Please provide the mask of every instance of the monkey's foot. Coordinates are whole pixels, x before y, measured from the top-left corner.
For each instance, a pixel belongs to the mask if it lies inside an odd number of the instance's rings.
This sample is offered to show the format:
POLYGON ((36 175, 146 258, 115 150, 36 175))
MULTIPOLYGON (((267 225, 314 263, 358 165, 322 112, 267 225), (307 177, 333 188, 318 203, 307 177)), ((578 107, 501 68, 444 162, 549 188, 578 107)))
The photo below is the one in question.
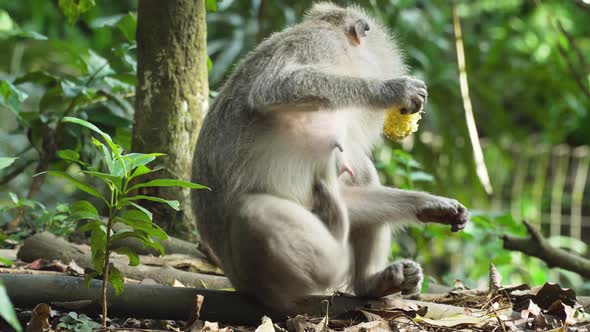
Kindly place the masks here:
POLYGON ((451 225, 451 230, 455 232, 464 228, 469 219, 470 213, 463 205, 456 200, 443 197, 436 197, 435 199, 427 201, 423 206, 419 207, 415 217, 424 222, 434 222, 444 224, 451 225))
POLYGON ((395 262, 374 277, 371 281, 372 283, 371 288, 367 295, 374 297, 381 297, 396 293, 401 291, 402 295, 407 295, 419 293, 421 289, 423 278, 423 273, 420 265, 414 261, 405 259, 395 262))

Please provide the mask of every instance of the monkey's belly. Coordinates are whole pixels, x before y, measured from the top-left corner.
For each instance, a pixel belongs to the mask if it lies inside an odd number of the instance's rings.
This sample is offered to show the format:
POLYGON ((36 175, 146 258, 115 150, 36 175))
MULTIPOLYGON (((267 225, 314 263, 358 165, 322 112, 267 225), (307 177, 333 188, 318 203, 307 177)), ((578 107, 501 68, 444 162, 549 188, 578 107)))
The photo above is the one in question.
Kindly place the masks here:
POLYGON ((277 127, 277 134, 281 136, 293 145, 307 153, 317 153, 318 158, 328 158, 330 153, 339 145, 345 144, 346 141, 349 116, 348 112, 342 111, 287 111, 276 115, 277 127))

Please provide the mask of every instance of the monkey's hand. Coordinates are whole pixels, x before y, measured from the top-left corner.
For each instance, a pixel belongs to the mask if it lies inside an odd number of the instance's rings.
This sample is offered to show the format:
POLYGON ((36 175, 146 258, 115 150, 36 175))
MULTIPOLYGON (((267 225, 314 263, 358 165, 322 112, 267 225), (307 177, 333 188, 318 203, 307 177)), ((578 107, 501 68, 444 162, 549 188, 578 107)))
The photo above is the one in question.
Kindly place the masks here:
POLYGON ((434 222, 444 224, 451 225, 451 230, 454 232, 458 231, 464 228, 469 219, 469 211, 460 203, 457 200, 443 197, 435 196, 434 199, 426 200, 424 204, 418 207, 416 215, 418 219, 424 222, 434 222))
POLYGON ((398 107, 402 114, 411 114, 416 113, 422 110, 427 98, 427 91, 426 84, 422 81, 409 76, 403 76, 403 77, 387 81, 386 84, 388 91, 387 93, 395 99, 392 102, 393 106, 398 107))

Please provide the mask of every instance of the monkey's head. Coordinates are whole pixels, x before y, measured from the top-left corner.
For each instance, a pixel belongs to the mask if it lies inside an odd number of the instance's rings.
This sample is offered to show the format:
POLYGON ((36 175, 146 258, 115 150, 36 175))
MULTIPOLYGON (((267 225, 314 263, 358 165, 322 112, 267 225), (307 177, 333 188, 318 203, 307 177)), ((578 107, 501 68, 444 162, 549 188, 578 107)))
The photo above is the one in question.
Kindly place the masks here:
POLYGON ((375 38, 370 39, 381 39, 385 41, 390 39, 388 34, 384 28, 369 15, 358 6, 341 7, 329 2, 321 2, 316 4, 305 14, 304 21, 320 21, 332 25, 336 28, 341 29, 343 33, 347 35, 352 45, 356 46, 360 46, 369 40, 369 35, 376 34, 375 38))

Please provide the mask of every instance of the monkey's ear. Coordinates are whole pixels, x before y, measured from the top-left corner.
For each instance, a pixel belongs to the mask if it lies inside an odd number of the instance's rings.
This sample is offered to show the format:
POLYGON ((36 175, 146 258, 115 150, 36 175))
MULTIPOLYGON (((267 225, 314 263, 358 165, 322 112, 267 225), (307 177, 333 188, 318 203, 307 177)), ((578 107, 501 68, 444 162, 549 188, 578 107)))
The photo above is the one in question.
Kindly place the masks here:
POLYGON ((350 35, 353 45, 358 46, 361 44, 361 39, 367 37, 367 33, 370 29, 370 27, 368 23, 363 19, 359 19, 351 26, 350 31, 350 35))

